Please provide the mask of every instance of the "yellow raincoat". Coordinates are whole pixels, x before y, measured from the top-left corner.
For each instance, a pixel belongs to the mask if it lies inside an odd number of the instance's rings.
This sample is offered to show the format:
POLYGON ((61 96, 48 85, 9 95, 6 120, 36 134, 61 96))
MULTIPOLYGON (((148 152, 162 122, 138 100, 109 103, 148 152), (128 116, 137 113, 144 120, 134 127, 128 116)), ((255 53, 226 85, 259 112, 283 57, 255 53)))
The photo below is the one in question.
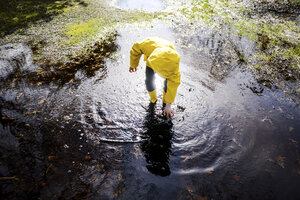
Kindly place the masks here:
POLYGON ((173 103, 176 97, 177 89, 180 84, 180 77, 179 65, 180 57, 175 48, 169 41, 156 37, 148 37, 141 41, 135 43, 132 48, 130 52, 130 68, 138 68, 140 58, 143 53, 144 55, 144 61, 146 61, 146 65, 152 69, 162 77, 167 79, 167 92, 165 95, 165 101, 169 103, 173 103))

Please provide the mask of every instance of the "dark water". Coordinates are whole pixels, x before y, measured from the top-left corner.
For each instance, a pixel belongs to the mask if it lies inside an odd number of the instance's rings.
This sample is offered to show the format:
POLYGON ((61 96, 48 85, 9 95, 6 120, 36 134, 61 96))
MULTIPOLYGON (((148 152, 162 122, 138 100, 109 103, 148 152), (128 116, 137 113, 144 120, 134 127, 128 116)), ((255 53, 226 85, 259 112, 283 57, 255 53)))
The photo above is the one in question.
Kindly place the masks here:
MULTIPOLYGON (((244 64, 236 59, 234 48, 228 38, 204 27, 197 30, 194 35, 184 34, 179 29, 173 28, 162 22, 153 22, 152 28, 131 26, 117 30, 118 36, 107 41, 111 44, 100 53, 109 55, 104 64, 97 68, 65 68, 49 73, 47 79, 40 74, 46 69, 40 69, 30 61, 32 54, 30 48, 22 43, 0 47, 1 82, 0 87, 1 116, 0 133, 0 178, 1 196, 5 199, 246 199, 298 199, 300 195, 299 189, 300 181, 300 122, 300 108, 289 100, 278 90, 262 89, 256 82, 252 74, 243 70, 244 64), (129 73, 129 51, 134 42, 148 36, 158 35, 174 43, 181 56, 180 68, 182 75, 182 81, 173 107, 176 111, 174 119, 169 122, 161 117, 161 101, 163 80, 157 77, 159 100, 155 108, 149 107, 149 101, 144 83, 145 66, 142 60, 137 73, 129 73), (62 81, 64 72, 67 81, 62 81)), ((232 37, 243 51, 251 53, 253 44, 245 39, 232 37)))

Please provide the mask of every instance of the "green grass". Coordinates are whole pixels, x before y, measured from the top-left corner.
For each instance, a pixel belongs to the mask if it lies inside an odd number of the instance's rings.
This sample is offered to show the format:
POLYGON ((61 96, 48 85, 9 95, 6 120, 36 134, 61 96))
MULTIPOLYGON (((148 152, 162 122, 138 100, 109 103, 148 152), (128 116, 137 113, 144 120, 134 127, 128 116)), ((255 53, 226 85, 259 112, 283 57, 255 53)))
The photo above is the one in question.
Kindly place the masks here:
POLYGON ((52 16, 56 15, 60 13, 64 12, 64 10, 73 5, 80 0, 10 0, 8 1, 0 1, 0 37, 11 33, 20 28, 24 27, 28 27, 40 20, 47 20, 47 21, 51 20, 52 16))
MULTIPOLYGON (((200 20, 207 25, 215 27, 221 26, 225 24, 234 29, 238 34, 256 42, 258 49, 256 56, 260 60, 259 63, 254 63, 253 68, 259 71, 263 70, 269 66, 267 65, 273 65, 273 61, 277 59, 286 59, 291 67, 300 62, 300 27, 296 25, 296 21, 292 21, 287 18, 257 17, 252 18, 245 15, 245 13, 251 13, 255 15, 255 10, 246 7, 243 3, 243 1, 233 0, 232 1, 226 0, 193 0, 191 4, 187 4, 185 7, 181 9, 181 13, 192 21, 198 21, 200 20)), ((293 3, 300 4, 300 0, 292 0, 283 2, 277 1, 278 4, 282 4, 293 3)), ((264 16, 268 16, 266 13, 264 16)))

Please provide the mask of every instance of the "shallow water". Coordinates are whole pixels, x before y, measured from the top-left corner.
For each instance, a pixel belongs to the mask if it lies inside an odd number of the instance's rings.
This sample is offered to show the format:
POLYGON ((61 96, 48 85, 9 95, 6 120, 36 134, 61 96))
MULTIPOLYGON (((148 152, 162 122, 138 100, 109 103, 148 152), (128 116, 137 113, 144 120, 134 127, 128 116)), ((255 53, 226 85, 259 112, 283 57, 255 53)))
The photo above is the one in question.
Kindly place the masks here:
MULTIPOLYGON (((110 41, 114 47, 106 50, 111 56, 105 60, 105 66, 89 75, 88 70, 67 71, 75 76, 66 82, 62 81, 39 82, 30 80, 30 73, 38 69, 29 61, 32 54, 26 45, 12 45, 13 57, 1 50, 1 63, 10 70, 1 70, 1 118, 0 131, 2 139, 0 145, 1 158, 0 173, 1 193, 3 197, 10 199, 130 199, 285 199, 297 199, 300 195, 298 188, 300 181, 300 157, 299 153, 300 131, 300 108, 288 100, 280 91, 265 89, 260 93, 252 93, 261 89, 251 73, 243 70, 243 63, 237 61, 232 44, 223 36, 205 27, 197 30, 194 35, 184 34, 178 29, 161 22, 155 22, 148 26, 140 27, 136 25, 120 28, 116 40, 110 41), (161 103, 163 79, 157 77, 156 83, 160 98, 154 110, 148 107, 149 101, 144 83, 145 66, 142 59, 137 73, 129 73, 129 52, 133 43, 146 37, 158 35, 174 43, 181 56, 180 69, 183 77, 173 108, 177 111, 174 119, 170 121, 161 118, 161 103)), ((244 39, 232 37, 243 51, 251 53, 252 44, 244 39)))
POLYGON ((164 7, 164 1, 162 0, 153 0, 149 1, 133 0, 117 0, 116 2, 116 6, 117 6, 124 9, 139 9, 152 12, 154 11, 158 11, 163 9, 164 7))

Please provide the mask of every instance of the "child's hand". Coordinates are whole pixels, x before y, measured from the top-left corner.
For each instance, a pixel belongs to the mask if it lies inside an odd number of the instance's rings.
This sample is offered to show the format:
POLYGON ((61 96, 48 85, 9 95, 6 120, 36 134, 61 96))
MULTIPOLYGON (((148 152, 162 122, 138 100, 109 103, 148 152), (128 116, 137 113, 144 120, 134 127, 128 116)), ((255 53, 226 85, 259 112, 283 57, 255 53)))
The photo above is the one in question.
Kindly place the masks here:
POLYGON ((164 116, 167 116, 167 119, 172 118, 174 116, 174 112, 171 107, 171 103, 167 103, 165 109, 164 110, 164 114, 163 112, 164 116))
POLYGON ((137 68, 131 68, 130 66, 129 71, 130 73, 138 71, 137 70, 137 68))

